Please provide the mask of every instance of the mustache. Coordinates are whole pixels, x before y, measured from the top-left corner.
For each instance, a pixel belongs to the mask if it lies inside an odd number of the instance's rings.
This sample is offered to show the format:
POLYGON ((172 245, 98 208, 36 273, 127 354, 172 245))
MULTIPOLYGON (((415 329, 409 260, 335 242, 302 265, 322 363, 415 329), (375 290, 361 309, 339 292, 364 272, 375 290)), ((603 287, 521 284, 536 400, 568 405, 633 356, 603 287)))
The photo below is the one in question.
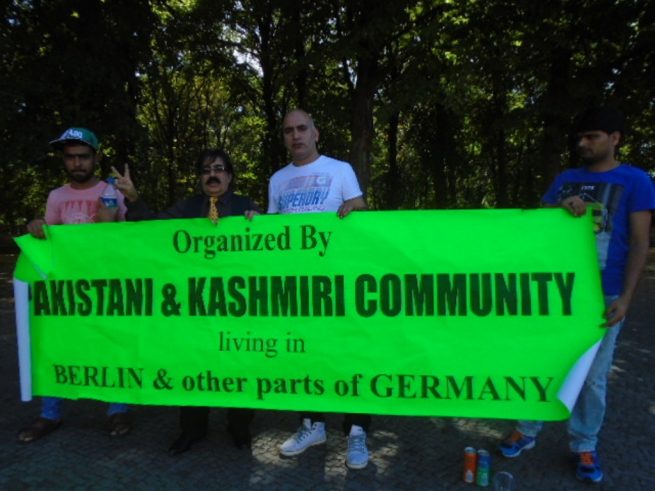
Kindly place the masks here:
POLYGON ((204 182, 207 184, 220 184, 222 183, 221 179, 215 176, 211 176, 204 182))

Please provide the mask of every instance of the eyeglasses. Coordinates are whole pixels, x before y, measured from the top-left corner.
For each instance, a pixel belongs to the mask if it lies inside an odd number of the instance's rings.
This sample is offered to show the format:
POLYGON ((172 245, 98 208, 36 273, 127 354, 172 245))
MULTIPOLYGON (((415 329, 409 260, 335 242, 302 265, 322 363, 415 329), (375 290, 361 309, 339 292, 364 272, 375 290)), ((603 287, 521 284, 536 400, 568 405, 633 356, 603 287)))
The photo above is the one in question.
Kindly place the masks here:
POLYGON ((218 173, 227 171, 225 165, 221 164, 215 164, 215 165, 203 167, 201 171, 202 175, 209 175, 212 173, 218 173))

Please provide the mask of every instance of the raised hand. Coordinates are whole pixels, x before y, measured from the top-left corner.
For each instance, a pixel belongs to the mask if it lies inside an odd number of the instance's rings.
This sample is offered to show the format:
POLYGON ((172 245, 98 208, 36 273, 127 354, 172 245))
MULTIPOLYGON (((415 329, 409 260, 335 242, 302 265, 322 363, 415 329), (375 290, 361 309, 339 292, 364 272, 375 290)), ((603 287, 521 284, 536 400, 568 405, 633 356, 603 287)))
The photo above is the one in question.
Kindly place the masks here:
POLYGON ((138 193, 130 177, 129 167, 128 164, 125 164, 125 170, 123 175, 113 166, 111 168, 113 173, 116 177, 115 185, 123 194, 129 201, 136 201, 138 198, 138 193))

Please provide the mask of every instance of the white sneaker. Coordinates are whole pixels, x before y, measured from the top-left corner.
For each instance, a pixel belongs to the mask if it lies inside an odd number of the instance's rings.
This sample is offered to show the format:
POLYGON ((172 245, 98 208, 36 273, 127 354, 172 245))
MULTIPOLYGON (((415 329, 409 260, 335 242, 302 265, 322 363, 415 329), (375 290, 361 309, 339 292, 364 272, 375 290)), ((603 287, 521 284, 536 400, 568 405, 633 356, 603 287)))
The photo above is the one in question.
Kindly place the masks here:
POLYGON ((348 445, 346 461, 346 466, 351 469, 364 469, 367 465, 369 456, 366 444, 366 432, 360 426, 354 425, 351 428, 350 434, 348 438, 348 445))
POLYGON ((322 444, 326 442, 325 422, 316 422, 312 424, 310 418, 304 418, 301 425, 295 434, 285 441, 280 447, 280 454, 284 456, 294 456, 302 453, 309 447, 322 444))

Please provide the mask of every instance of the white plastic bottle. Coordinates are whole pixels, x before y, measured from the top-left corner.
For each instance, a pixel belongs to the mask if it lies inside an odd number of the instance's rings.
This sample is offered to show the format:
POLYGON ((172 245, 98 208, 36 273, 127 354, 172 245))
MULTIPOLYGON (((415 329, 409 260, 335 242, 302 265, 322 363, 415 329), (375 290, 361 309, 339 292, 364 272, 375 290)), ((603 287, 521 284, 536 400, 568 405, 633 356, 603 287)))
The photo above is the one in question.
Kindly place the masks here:
POLYGON ((118 195, 116 189, 114 185, 116 179, 110 176, 107 180, 107 184, 100 197, 104 205, 109 208, 116 208, 118 205, 118 195))

